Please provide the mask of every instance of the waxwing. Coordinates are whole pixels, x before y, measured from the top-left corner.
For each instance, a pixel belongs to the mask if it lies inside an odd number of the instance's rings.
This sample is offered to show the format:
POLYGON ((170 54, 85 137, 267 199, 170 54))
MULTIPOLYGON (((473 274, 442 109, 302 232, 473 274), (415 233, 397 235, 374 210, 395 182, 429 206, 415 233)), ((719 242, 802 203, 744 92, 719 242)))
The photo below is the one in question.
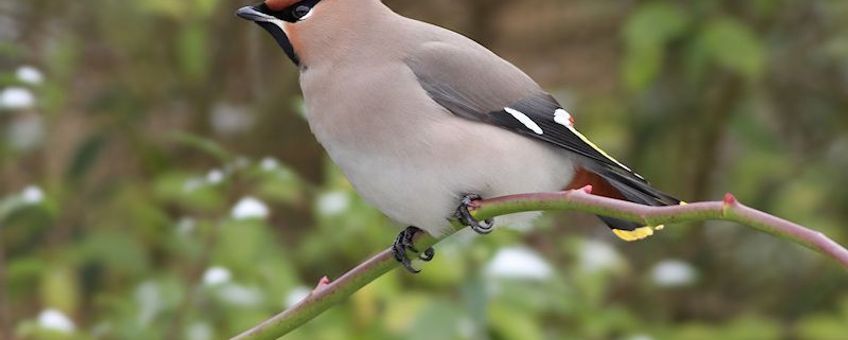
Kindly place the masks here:
MULTIPOLYGON (((299 70, 308 123, 314 135, 364 199, 395 221, 409 227, 398 235, 393 247, 396 258, 409 270, 415 272, 406 253, 415 251, 411 241, 416 232, 425 231, 436 238, 449 230, 454 216, 478 233, 489 233, 495 223, 521 223, 532 217, 527 214, 477 222, 468 212, 468 206, 474 199, 524 193, 557 191, 591 185, 595 194, 652 206, 680 205, 680 201, 650 186, 644 178, 597 147, 576 129, 572 115, 525 73, 476 42, 456 32, 399 15, 377 0, 268 0, 260 5, 238 9, 237 15, 255 22, 269 32, 299 70)), ((631 242, 652 235, 654 228, 607 217, 600 217, 618 237, 631 242)), ((432 248, 418 255, 425 261, 433 258, 432 248)))

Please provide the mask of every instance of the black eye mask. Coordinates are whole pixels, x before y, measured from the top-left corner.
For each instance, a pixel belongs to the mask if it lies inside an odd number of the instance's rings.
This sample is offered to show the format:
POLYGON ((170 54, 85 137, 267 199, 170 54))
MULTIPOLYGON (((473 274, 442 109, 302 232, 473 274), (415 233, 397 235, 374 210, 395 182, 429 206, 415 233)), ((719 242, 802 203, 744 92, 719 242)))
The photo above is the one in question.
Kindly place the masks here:
POLYGON ((272 10, 264 3, 253 7, 249 6, 241 8, 237 11, 236 15, 242 18, 253 21, 270 33, 289 58, 297 65, 300 66, 300 60, 289 39, 276 20, 280 20, 291 23, 295 23, 304 19, 310 14, 316 4, 322 0, 304 0, 293 4, 281 10, 276 11, 272 10))
POLYGON ((270 15, 278 19, 288 22, 295 23, 301 20, 309 14, 316 4, 322 0, 304 0, 293 4, 290 6, 278 11, 271 11, 264 3, 256 7, 256 9, 263 13, 270 15))

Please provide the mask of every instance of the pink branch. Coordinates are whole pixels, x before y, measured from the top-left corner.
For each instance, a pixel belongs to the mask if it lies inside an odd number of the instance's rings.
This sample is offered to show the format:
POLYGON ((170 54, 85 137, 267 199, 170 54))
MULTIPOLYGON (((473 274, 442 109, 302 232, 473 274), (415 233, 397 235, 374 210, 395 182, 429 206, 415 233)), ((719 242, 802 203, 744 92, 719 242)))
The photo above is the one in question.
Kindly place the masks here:
MULTIPOLYGON (((722 201, 694 203, 677 206, 653 207, 592 195, 592 187, 588 186, 582 189, 553 193, 542 193, 515 195, 482 200, 474 203, 472 213, 480 220, 508 214, 531 211, 574 210, 639 222, 647 226, 694 221, 717 220, 734 221, 798 243, 832 258, 848 270, 848 250, 821 233, 743 205, 731 194, 727 194, 722 201)), ((332 283, 325 276, 307 298, 296 305, 232 339, 275 339, 290 332, 351 295, 367 284, 389 271, 399 266, 388 248, 354 268, 332 283)), ((417 247, 424 249, 439 241, 424 235, 415 241, 417 247)), ((453 232, 460 230, 460 225, 453 232)))

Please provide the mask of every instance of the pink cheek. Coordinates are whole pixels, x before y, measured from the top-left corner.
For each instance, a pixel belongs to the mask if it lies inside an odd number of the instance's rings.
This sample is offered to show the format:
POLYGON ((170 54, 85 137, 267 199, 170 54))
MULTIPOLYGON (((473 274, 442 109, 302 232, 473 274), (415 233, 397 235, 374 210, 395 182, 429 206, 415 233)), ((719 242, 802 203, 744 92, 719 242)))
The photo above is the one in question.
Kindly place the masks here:
POLYGON ((288 25, 285 31, 286 34, 290 42, 296 53, 300 54, 301 53, 302 53, 301 45, 298 32, 297 31, 293 26, 294 25, 288 25))

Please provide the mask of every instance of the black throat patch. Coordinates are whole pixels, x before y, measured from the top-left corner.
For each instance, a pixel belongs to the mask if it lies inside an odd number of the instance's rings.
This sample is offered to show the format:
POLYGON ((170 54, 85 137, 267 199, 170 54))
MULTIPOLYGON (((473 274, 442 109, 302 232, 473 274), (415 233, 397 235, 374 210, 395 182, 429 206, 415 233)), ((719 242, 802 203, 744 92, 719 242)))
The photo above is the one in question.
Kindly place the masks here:
POLYGON ((286 54, 297 66, 301 67, 301 62, 299 57, 295 51, 291 41, 282 28, 272 18, 292 24, 296 24, 300 21, 305 20, 312 14, 312 9, 322 0, 302 0, 280 10, 272 10, 269 6, 264 3, 258 5, 250 8, 247 12, 239 15, 255 22, 271 34, 286 54), (260 14, 252 14, 257 12, 260 14))
POLYGON ((290 59, 295 65, 300 66, 300 61, 299 57, 294 50, 294 48, 282 28, 273 23, 269 22, 255 22, 260 26, 270 33, 273 37, 277 43, 283 50, 290 59))

